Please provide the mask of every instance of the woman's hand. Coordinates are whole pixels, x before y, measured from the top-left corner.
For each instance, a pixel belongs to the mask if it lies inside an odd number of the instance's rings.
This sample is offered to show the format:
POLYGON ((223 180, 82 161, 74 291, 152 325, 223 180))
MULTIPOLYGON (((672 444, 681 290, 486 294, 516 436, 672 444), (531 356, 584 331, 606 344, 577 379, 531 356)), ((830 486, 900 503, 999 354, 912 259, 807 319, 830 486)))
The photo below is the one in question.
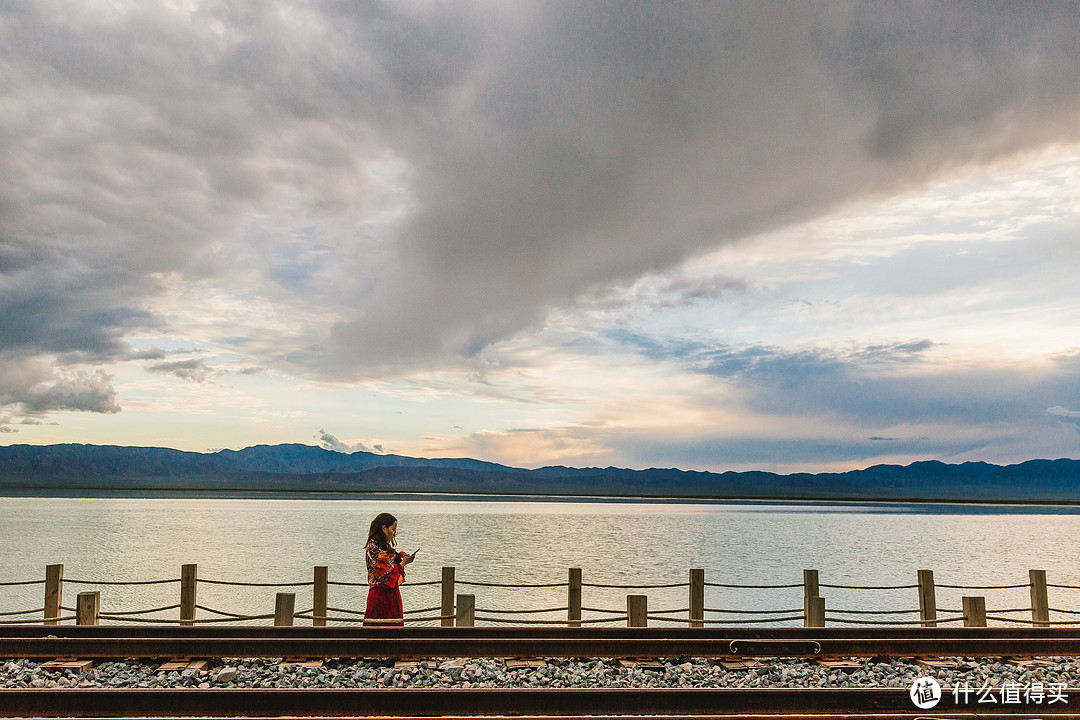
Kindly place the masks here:
POLYGON ((402 565, 406 565, 413 562, 415 556, 403 553, 402 565))

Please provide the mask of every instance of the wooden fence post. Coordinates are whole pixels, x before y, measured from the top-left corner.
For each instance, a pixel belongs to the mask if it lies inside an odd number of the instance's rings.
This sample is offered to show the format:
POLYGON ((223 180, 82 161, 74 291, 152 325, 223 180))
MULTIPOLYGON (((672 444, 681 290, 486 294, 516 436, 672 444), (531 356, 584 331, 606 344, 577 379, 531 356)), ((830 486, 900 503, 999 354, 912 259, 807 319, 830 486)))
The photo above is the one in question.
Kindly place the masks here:
POLYGON ((60 620, 54 619, 60 617, 62 601, 63 569, 63 564, 55 564, 46 566, 44 606, 44 625, 58 625, 60 620))
POLYGON ((964 617, 964 627, 986 627, 985 597, 976 596, 974 597, 964 596, 962 599, 962 606, 964 617))
POLYGON ((100 591, 79 592, 77 596, 76 613, 77 619, 76 621, 78 625, 99 625, 100 601, 100 591))
POLYGON ((648 623, 647 612, 647 595, 627 595, 627 627, 647 627, 648 623))
POLYGON ((474 627, 475 623, 475 594, 458 594, 456 597, 456 625, 459 627, 474 627))
POLYGON ((312 625, 322 627, 326 626, 327 622, 328 596, 328 566, 315 566, 313 580, 313 598, 312 625))
POLYGON ((804 627, 818 627, 810 624, 811 620, 811 608, 810 599, 819 597, 819 577, 818 570, 814 569, 803 569, 804 599, 804 627))
POLYGON ((1029 569, 1031 603, 1033 626, 1040 627, 1049 627, 1049 611, 1046 574, 1046 570, 1029 569))
POLYGON ((292 626, 295 607, 295 593, 277 593, 276 596, 274 616, 274 626, 292 626))
POLYGON ((568 611, 568 627, 581 627, 582 581, 582 568, 569 568, 568 577, 568 589, 567 593, 568 611))
POLYGON ((442 571, 441 598, 441 626, 446 627, 452 627, 455 623, 455 568, 452 566, 443 566, 442 571))
POLYGON ((704 627, 704 569, 696 569, 692 568, 689 572, 689 627, 704 627))
POLYGON ((805 599, 806 607, 806 615, 804 619, 804 627, 822 628, 825 627, 825 599, 821 597, 811 597, 805 599))
POLYGON ((180 620, 182 625, 192 625, 195 617, 197 574, 197 564, 186 564, 182 565, 181 574, 180 620))
POLYGON ((920 613, 920 619, 923 627, 936 627, 936 593, 933 570, 917 570, 920 613))

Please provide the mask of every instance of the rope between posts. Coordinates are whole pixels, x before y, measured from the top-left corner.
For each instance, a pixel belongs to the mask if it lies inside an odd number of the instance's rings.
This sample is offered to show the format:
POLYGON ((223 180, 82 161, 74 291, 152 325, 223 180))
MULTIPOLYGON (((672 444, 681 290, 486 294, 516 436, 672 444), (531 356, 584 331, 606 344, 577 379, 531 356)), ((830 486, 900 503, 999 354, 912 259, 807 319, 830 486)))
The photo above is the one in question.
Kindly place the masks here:
POLYGON ((1026 607, 1027 608, 1009 609, 997 609, 987 610, 986 612, 991 614, 1002 613, 1030 612, 1034 609, 1032 608, 1026 607))
POLYGON ((706 624, 738 624, 783 622, 788 621, 803 620, 804 616, 800 614, 785 617, 767 618, 758 618, 740 619, 722 620, 718 619, 712 620, 708 619, 696 621, 706 624))
POLYGON ((531 614, 551 612, 566 611, 570 608, 567 607, 561 607, 557 608, 538 609, 518 610, 512 610, 490 609, 486 608, 482 609, 476 609, 475 612, 483 612, 501 614, 531 614))
MULTIPOLYGON (((582 582, 582 587, 608 588, 621 589, 656 589, 667 588, 688 587, 690 583, 657 584, 651 585, 647 584, 633 585, 599 584, 582 582)), ((566 582, 561 585, 565 586, 566 582)))
POLYGON ((1080 615, 1080 611, 1067 610, 1061 609, 1052 608, 1048 608, 1049 612, 1054 612, 1066 614, 1076 615, 1080 615))
POLYGON ((220 623, 234 623, 238 620, 249 620, 270 619, 275 618, 273 614, 237 617, 214 618, 190 620, 165 619, 149 618, 110 618, 118 621, 154 624, 177 624, 192 625, 220 623))
POLYGON ((662 610, 658 610, 650 611, 647 616, 655 615, 660 615, 678 613, 689 613, 689 608, 680 608, 682 609, 662 610))
POLYGON ((798 588, 804 587, 803 583, 781 584, 765 584, 761 585, 743 584, 733 584, 709 582, 705 582, 704 585, 710 587, 732 588, 739 589, 775 589, 798 588))
POLYGON ((211 580, 199 578, 196 581, 201 584, 203 583, 215 585, 237 586, 250 587, 293 587, 310 586, 315 585, 313 581, 290 583, 263 583, 241 582, 211 580))
POLYGON ((89 581, 66 579, 61 580, 65 584, 76 584, 96 586, 123 586, 150 585, 174 583, 178 583, 182 580, 180 578, 160 580, 142 581, 89 581))
POLYGON ((327 611, 347 613, 357 615, 363 615, 364 613, 363 611, 359 611, 348 609, 329 607, 328 606, 327 611))
POLYGON ((1024 584, 1006 585, 994 585, 972 586, 958 585, 936 584, 937 589, 938 588, 977 590, 1011 589, 1026 588, 1031 588, 1031 583, 1022 583, 1024 584))
POLYGON ((875 615, 898 614, 912 614, 919 613, 920 609, 908 610, 854 610, 832 609, 830 607, 829 612, 835 613, 850 614, 875 615))
POLYGON ((333 581, 328 581, 327 584, 332 585, 354 587, 368 587, 368 583, 351 582, 333 581))
POLYGON ((988 614, 985 617, 986 620, 992 620, 1009 623, 1030 624, 1033 622, 1029 619, 1025 620, 1020 619, 1010 618, 999 616, 995 616, 988 614))
MULTIPOLYGON (((831 622, 847 624, 870 625, 888 626, 905 625, 920 625, 923 621, 919 620, 895 621, 883 621, 861 620, 838 618, 834 618, 826 616, 826 619, 831 622)), ((965 618, 956 618, 949 620, 940 620, 936 622, 950 622, 958 620, 962 620, 965 618)))
POLYGON ((434 607, 412 610, 407 610, 403 612, 404 615, 425 613, 426 612, 441 611, 441 606, 434 606, 434 607))
POLYGON ((61 606, 60 607, 61 610, 65 610, 71 612, 77 612, 77 609, 73 607, 61 606))
POLYGON ((20 611, 16 611, 0 612, 0 616, 9 616, 20 615, 43 612, 46 608, 42 607, 35 609, 20 611))
POLYGON ((428 581, 415 583, 406 581, 402 583, 405 585, 408 585, 412 587, 429 586, 434 585, 441 585, 443 581, 439 580, 435 580, 433 581, 428 581))
POLYGON ((30 580, 28 581, 8 581, 0 582, 0 586, 20 586, 36 584, 42 584, 46 581, 42 580, 30 580))
POLYGON ((1072 585, 1059 584, 1055 584, 1047 583, 1045 587, 1051 588, 1055 588, 1076 590, 1080 590, 1080 586, 1072 585))
POLYGON ((580 609, 585 612, 592 612, 609 614, 621 616, 625 618, 627 614, 626 610, 610 610, 606 609, 588 608, 584 607, 580 609))
POLYGON ((916 589, 920 586, 917 584, 895 585, 867 586, 835 584, 819 583, 819 587, 824 588, 856 589, 859 590, 888 590, 911 589, 916 589))
POLYGON ((144 610, 132 611, 118 611, 109 613, 103 612, 98 613, 102 617, 132 615, 141 615, 170 610, 180 608, 180 603, 176 604, 144 610))
POLYGON ((275 614, 261 615, 256 616, 232 613, 230 612, 217 610, 206 606, 196 604, 195 607, 204 611, 223 616, 236 619, 241 619, 245 620, 250 619, 254 619, 273 618, 275 614))
POLYGON ((463 581, 458 580, 456 583, 462 585, 489 587, 518 588, 540 588, 567 587, 568 583, 564 582, 560 583, 523 584, 495 583, 463 581))
POLYGON ((71 616, 65 616, 40 619, 7 620, 0 621, 0 625, 36 624, 42 624, 48 622, 58 622, 78 619, 73 615, 71 616))
MULTIPOLYGON (((501 623, 525 625, 549 625, 553 624, 562 625, 567 625, 568 621, 563 619, 557 620, 528 620, 520 619, 498 618, 475 616, 473 620, 497 623, 501 623)), ((609 620, 603 620, 608 622, 620 620, 622 618, 614 618, 609 620)))
POLYGON ((730 614, 787 614, 802 613, 803 609, 777 610, 730 610, 705 608, 704 611, 708 612, 730 614))
MULTIPOLYGON (((435 606, 433 607, 403 611, 403 615, 417 614, 442 610, 440 606, 435 606)), ((366 612, 356 610, 340 608, 328 607, 327 611, 339 612, 356 615, 364 615, 366 612)))

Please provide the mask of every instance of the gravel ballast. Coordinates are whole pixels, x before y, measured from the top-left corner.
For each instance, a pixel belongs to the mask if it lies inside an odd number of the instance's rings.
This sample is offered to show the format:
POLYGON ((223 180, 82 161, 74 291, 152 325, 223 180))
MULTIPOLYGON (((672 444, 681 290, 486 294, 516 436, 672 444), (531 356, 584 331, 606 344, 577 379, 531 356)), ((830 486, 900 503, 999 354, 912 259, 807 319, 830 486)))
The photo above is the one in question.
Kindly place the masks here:
POLYGON ((81 672, 43 668, 34 660, 0 660, 0 688, 96 687, 129 688, 569 688, 909 688, 917 677, 934 677, 943 687, 1001 688, 1009 684, 1023 688, 1074 688, 1080 686, 1080 658, 1043 658, 1032 662, 1014 662, 993 658, 971 659, 952 658, 953 667, 929 667, 913 660, 881 660, 853 659, 853 668, 833 669, 808 660, 762 660, 756 668, 727 670, 717 662, 699 658, 666 659, 652 664, 627 666, 612 659, 547 658, 541 667, 509 668, 506 660, 490 658, 432 659, 407 667, 380 660, 326 660, 322 667, 306 667, 273 659, 219 659, 205 670, 159 671, 161 662, 105 661, 81 672))

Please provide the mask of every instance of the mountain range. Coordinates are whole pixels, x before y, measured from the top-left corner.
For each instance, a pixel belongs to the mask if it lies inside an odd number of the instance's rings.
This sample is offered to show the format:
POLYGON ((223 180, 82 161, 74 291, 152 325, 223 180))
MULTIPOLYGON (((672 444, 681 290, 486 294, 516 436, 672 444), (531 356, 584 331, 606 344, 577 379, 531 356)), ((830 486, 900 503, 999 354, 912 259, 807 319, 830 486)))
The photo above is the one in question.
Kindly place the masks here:
POLYGON ((578 468, 553 466, 530 470, 465 458, 418 458, 362 452, 344 453, 302 444, 259 445, 243 449, 201 453, 164 448, 62 444, 45 446, 13 445, 0 447, 0 493, 65 494, 150 491, 291 492, 383 492, 733 499, 1080 503, 1080 459, 1035 460, 1004 466, 980 462, 954 464, 926 460, 906 465, 876 465, 865 469, 834 473, 708 472, 665 469, 578 468))

